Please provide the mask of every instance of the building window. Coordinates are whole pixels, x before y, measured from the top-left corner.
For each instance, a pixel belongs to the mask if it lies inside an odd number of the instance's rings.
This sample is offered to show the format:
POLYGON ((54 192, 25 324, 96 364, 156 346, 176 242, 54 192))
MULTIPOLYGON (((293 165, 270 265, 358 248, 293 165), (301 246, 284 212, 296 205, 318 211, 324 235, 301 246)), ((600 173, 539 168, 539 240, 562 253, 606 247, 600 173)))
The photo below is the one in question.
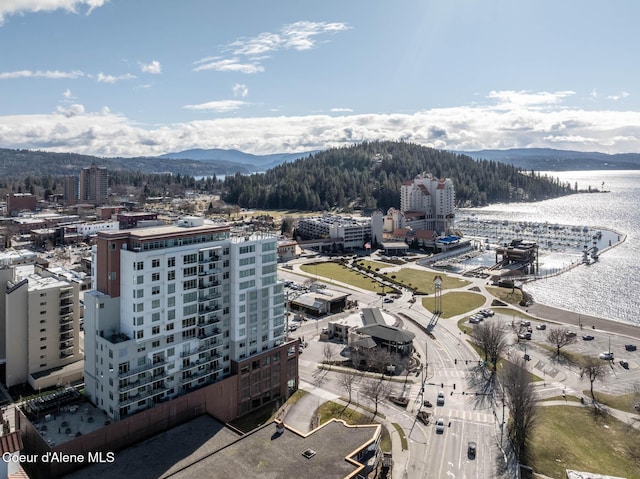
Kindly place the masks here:
POLYGON ((193 264, 197 262, 197 254, 188 254, 190 255, 185 255, 183 258, 183 264, 193 264))

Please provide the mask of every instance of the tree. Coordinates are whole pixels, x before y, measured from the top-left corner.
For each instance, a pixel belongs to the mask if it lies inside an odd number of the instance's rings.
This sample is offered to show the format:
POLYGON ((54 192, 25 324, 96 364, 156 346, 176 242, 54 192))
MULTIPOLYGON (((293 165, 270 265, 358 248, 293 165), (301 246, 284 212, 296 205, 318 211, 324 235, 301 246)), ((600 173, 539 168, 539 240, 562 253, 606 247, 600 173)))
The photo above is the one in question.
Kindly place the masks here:
POLYGON ((567 328, 554 328, 549 331, 547 335, 547 342, 557 347, 556 348, 556 356, 560 356, 560 351, 562 347, 575 343, 577 340, 575 334, 571 334, 567 328))
POLYGON ((497 362, 507 349, 508 343, 504 328, 500 323, 494 322, 484 322, 479 324, 474 328, 471 336, 482 350, 484 354, 485 361, 492 363, 494 372, 497 366, 497 362))
POLYGON ((377 415, 379 402, 387 397, 391 394, 392 390, 391 384, 381 378, 379 379, 366 379, 363 389, 366 399, 374 403, 375 408, 374 413, 374 417, 377 415))
POLYGON ((322 353, 323 355, 323 362, 329 364, 330 364, 333 358, 334 354, 333 348, 331 343, 327 342, 326 342, 323 347, 322 353))
POLYGON ((350 369, 347 371, 342 373, 339 377, 339 383, 342 388, 347 392, 348 396, 348 403, 350 404, 352 400, 352 395, 354 387, 362 378, 362 373, 356 369, 350 369))
POLYGON ((583 359, 580 365, 580 378, 584 380, 585 376, 590 382, 590 392, 594 406, 595 407, 596 402, 594 394, 593 385, 596 380, 601 380, 606 376, 608 372, 606 363, 596 357, 588 356, 583 359))
POLYGON ((501 379, 505 403, 509 409, 510 415, 507 428, 508 434, 519 462, 523 464, 526 457, 528 440, 535 425, 537 411, 535 394, 530 374, 526 368, 526 363, 523 358, 518 357, 506 363, 501 372, 501 379))

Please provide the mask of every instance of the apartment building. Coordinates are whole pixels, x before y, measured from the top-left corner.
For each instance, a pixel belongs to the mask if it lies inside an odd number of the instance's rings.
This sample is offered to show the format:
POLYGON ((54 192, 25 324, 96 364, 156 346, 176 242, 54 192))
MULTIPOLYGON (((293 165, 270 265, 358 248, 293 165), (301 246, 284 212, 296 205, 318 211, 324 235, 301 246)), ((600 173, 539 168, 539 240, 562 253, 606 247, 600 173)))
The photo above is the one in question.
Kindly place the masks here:
POLYGON ((8 386, 28 383, 34 389, 67 384, 82 378, 83 364, 79 341, 80 322, 79 298, 80 284, 66 279, 62 276, 32 264, 6 267, 0 268, 0 286, 4 292, 0 295, 0 358, 4 360, 4 383, 8 386))
POLYGON ((96 164, 89 167, 85 167, 80 171, 79 184, 79 192, 78 199, 79 203, 87 202, 96 205, 100 205, 106 202, 108 189, 108 171, 106 167, 98 167, 96 164))
POLYGON ((87 397, 114 419, 119 419, 237 374, 237 389, 224 394, 221 400, 237 402, 237 410, 243 414, 286 394, 297 387, 297 357, 294 365, 286 359, 297 354, 285 341, 284 321, 285 303, 283 284, 277 281, 277 238, 270 235, 234 235, 228 225, 206 223, 202 218, 186 218, 175 225, 115 231, 98 231, 93 253, 93 290, 85 294, 85 384, 87 397))
POLYGON ((297 230, 299 235, 306 239, 334 239, 339 247, 341 244, 344 249, 362 248, 366 242, 371 240, 371 218, 361 218, 347 217, 332 215, 323 215, 321 216, 300 218, 297 223, 297 230))

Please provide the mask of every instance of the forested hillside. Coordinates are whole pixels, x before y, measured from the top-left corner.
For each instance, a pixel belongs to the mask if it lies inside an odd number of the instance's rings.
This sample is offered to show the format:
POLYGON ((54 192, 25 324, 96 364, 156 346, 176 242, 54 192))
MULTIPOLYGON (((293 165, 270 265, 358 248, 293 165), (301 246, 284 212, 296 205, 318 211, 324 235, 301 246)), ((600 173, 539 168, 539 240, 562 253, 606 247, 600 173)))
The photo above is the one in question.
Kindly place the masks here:
POLYGON ((357 207, 386 209, 400 206, 400 185, 424 171, 438 177, 451 178, 455 185, 457 206, 480 206, 496 202, 531 201, 569 194, 573 192, 569 184, 561 184, 559 180, 524 171, 513 166, 488 160, 477 161, 465 155, 456 154, 402 142, 372 142, 344 148, 327 150, 296 161, 278 166, 264 173, 247 176, 238 174, 226 178, 224 183, 225 201, 244 207, 254 208, 297 209, 314 211, 357 207))

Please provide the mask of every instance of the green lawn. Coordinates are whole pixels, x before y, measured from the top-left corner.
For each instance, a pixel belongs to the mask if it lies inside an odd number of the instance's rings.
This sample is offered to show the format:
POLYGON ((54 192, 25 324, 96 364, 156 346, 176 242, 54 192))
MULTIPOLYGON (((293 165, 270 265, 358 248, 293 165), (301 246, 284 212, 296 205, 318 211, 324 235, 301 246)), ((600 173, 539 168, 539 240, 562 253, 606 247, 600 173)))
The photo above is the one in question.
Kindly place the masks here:
MULTIPOLYGON (((306 273, 311 277, 319 276, 326 280, 332 280, 352 285, 359 288, 373 292, 381 292, 381 287, 378 282, 364 275, 351 270, 335 262, 323 262, 301 265, 301 270, 306 273)), ((389 288, 385 289, 389 292, 389 288)))
POLYGON ((434 280, 435 276, 439 276, 443 279, 442 290, 449 289, 460 288, 471 284, 469 281, 457 278, 440 273, 436 273, 412 268, 404 268, 400 270, 392 273, 389 278, 400 283, 405 286, 416 289, 418 294, 433 294, 435 291, 434 280))
POLYGON ((380 262, 361 259, 357 261, 357 264, 364 266, 364 268, 368 270, 368 266, 371 266, 370 270, 375 272, 377 268, 378 269, 381 270, 384 268, 394 267, 392 266, 395 266, 387 263, 380 262))
MULTIPOLYGON (((443 312, 441 315, 442 318, 449 318, 461 314, 467 313, 482 306, 485 302, 485 297, 480 294, 468 292, 449 292, 441 295, 441 303, 443 312)), ((430 296, 422 299, 422 306, 431 311, 435 310, 435 296, 430 296)))
MULTIPOLYGON (((633 392, 623 395, 612 395, 601 392, 594 391, 595 397, 597 401, 611 408, 633 413, 637 413, 633 407, 638 400, 633 392)), ((592 396, 589 389, 583 391, 584 396, 589 398, 592 396)))
POLYGON ((590 408, 570 406, 551 406, 538 408, 539 423, 531 435, 531 459, 529 463, 536 472, 552 478, 566 478, 566 468, 624 477, 630 479, 640 479, 640 432, 609 416, 595 416, 590 408))
POLYGON ((522 294, 521 290, 517 289, 498 287, 491 286, 487 286, 486 289, 488 292, 497 298, 506 303, 518 305, 522 299, 522 294))

